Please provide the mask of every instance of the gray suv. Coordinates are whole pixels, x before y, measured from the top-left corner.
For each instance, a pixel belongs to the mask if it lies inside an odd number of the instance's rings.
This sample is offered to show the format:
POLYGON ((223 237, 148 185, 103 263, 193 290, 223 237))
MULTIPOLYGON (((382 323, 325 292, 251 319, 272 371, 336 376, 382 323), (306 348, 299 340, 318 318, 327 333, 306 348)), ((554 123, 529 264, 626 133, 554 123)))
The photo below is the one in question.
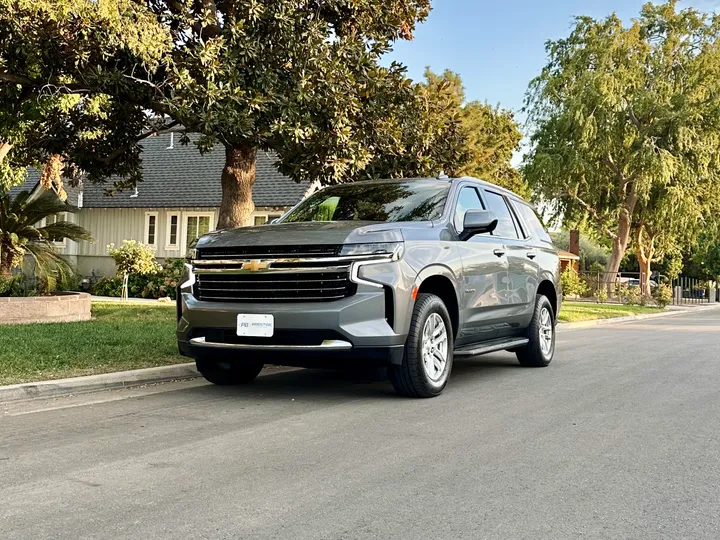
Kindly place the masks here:
POLYGON ((555 326, 561 303, 558 254, 532 207, 516 194, 471 177, 361 182, 326 188, 307 198, 273 224, 212 232, 197 241, 186 266, 187 275, 179 289, 177 338, 181 353, 196 360, 198 369, 209 382, 222 385, 248 383, 256 377, 265 363, 288 365, 342 367, 353 365, 386 366, 395 390, 404 396, 431 397, 440 394, 448 382, 454 359, 503 350, 513 351, 523 366, 542 367, 551 363, 555 345, 555 326))

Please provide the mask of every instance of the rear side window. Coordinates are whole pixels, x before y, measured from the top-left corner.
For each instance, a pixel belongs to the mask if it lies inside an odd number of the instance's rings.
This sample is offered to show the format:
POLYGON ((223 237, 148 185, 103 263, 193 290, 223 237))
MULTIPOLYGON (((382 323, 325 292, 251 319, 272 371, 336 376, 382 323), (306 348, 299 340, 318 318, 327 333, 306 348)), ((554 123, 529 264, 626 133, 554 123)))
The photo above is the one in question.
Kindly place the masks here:
POLYGON ((504 197, 496 193, 490 191, 486 191, 486 199, 489 210, 495 213, 498 220, 498 225, 491 235, 503 238, 514 239, 518 239, 519 237, 511 212, 504 197))
POLYGON ((533 208, 526 204, 513 201, 512 204, 516 211, 521 217, 530 230, 529 232, 536 238, 547 243, 552 244, 552 240, 549 234, 548 234, 533 208))

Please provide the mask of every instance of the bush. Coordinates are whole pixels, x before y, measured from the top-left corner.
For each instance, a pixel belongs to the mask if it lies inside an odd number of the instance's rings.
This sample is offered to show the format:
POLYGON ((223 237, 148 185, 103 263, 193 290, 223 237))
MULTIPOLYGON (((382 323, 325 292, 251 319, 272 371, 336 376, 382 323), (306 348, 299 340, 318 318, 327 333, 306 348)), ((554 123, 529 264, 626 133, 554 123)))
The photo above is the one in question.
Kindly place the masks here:
POLYGON ((95 283, 92 289, 93 294, 99 296, 120 297, 122 289, 122 278, 115 277, 113 278, 103 278, 95 283))
POLYGON ((642 296, 639 287, 629 287, 626 285, 621 285, 619 288, 618 295, 623 303, 631 306, 640 304, 642 296))
MULTIPOLYGON (((158 272, 150 275, 142 275, 130 274, 128 280, 128 296, 154 299, 168 297, 176 300, 176 288, 184 270, 184 259, 167 259, 158 272)), ((120 297, 122 292, 122 277, 104 278, 98 281, 93 288, 93 295, 120 297)))
POLYGON ((595 296, 598 303, 604 303, 607 301, 608 297, 607 288, 603 285, 599 285, 595 292, 595 296))
POLYGON ((563 295, 564 297, 569 296, 580 296, 585 295, 588 291, 588 284, 583 280, 572 266, 569 265, 561 274, 561 283, 563 295))
POLYGON ((670 285, 666 284, 659 284, 653 292, 653 297, 655 302, 657 306, 663 308, 672 302, 672 289, 670 285))
POLYGON ((117 275, 122 276, 126 274, 143 276, 152 275, 157 273, 163 268, 156 262, 154 252, 150 247, 134 240, 124 240, 121 247, 115 248, 114 244, 108 245, 107 250, 109 254, 115 262, 117 275))

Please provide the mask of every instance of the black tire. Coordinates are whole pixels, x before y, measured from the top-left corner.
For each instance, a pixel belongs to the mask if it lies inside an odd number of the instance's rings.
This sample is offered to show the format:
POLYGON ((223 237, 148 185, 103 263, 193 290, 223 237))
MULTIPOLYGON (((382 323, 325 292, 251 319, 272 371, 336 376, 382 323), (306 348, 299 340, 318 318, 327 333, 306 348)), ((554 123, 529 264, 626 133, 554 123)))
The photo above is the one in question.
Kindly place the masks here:
POLYGON ((529 344, 515 350, 518 361, 521 365, 527 367, 545 367, 550 364, 553 358, 555 347, 555 316, 554 311, 550 302, 546 296, 538 294, 536 297, 534 313, 528 331, 529 344), (544 351, 541 342, 541 323, 544 309, 549 314, 550 320, 551 343, 548 351, 544 351))
POLYGON ((393 365, 388 368, 388 377, 397 393, 403 396, 418 398, 429 398, 437 396, 442 392, 446 385, 451 373, 453 361, 454 338, 451 321, 446 307, 440 298, 434 295, 422 293, 418 295, 414 308, 407 340, 405 346, 402 365, 393 365), (444 368, 437 379, 433 380, 426 371, 423 360, 423 333, 426 323, 433 314, 438 314, 443 321, 447 338, 447 353, 444 368))
POLYGON ((264 366, 263 362, 236 360, 232 361, 201 359, 197 359, 196 362, 197 369, 206 380, 216 385, 225 386, 246 384, 252 382, 260 372, 264 366))

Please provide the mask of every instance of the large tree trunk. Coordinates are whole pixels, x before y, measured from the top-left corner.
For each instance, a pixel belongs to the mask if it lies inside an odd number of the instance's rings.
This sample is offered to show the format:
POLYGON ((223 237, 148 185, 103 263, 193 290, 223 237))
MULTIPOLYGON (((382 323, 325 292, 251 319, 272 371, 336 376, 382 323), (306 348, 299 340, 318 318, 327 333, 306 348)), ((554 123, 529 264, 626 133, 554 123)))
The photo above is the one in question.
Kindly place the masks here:
POLYGON ((256 175, 256 149, 248 146, 227 146, 225 166, 222 173, 222 197, 217 228, 234 228, 249 225, 254 208, 252 196, 252 191, 256 175))
POLYGON ((612 288, 616 282, 620 264, 626 252, 630 236, 632 221, 632 217, 637 201, 637 196, 634 186, 632 186, 620 211, 618 227, 613 243, 611 254, 607 264, 604 279, 609 297, 613 294, 612 288))

